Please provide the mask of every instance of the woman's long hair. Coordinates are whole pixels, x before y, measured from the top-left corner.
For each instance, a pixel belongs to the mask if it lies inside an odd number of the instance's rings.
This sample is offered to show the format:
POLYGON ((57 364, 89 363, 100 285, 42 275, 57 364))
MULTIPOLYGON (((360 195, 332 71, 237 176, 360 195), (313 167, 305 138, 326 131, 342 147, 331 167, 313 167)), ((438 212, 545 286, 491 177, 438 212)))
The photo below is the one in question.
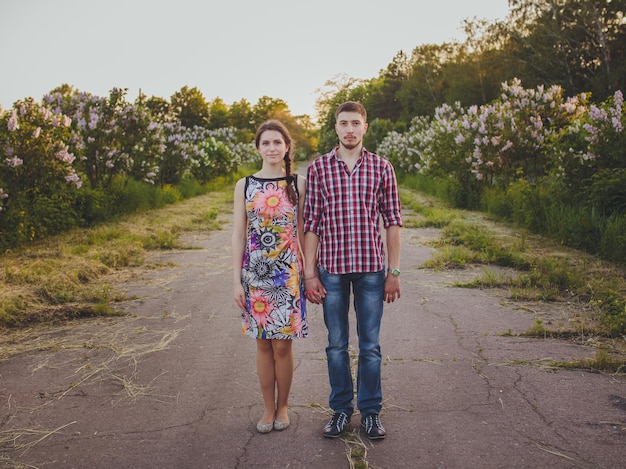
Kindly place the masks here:
POLYGON ((282 122, 272 119, 265 122, 258 127, 255 137, 255 144, 258 151, 259 148, 261 135, 267 130, 280 132, 289 149, 284 156, 286 175, 287 188, 286 189, 289 200, 293 205, 297 205, 298 199, 295 188, 295 179, 292 170, 292 163, 293 145, 291 136, 285 125, 282 122))

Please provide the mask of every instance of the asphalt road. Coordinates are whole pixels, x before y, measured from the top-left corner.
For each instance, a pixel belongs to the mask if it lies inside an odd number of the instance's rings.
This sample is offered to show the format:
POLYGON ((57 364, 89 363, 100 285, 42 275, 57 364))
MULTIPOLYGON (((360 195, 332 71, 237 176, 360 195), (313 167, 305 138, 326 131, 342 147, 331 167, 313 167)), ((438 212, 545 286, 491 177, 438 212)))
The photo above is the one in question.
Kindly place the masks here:
POLYGON ((291 398, 291 425, 286 431, 260 435, 254 429, 263 409, 255 369, 255 342, 241 334, 239 313, 231 297, 230 231, 227 225, 224 230, 185 239, 194 249, 161 253, 153 260, 162 266, 142 273, 123 285, 131 300, 119 304, 128 317, 82 321, 52 328, 42 326, 3 338, 1 346, 17 349, 0 361, 0 467, 49 468, 348 468, 360 458, 371 468, 626 468, 626 376, 555 369, 548 363, 595 355, 595 348, 567 341, 515 337, 515 333, 529 330, 541 309, 556 305, 522 305, 508 301, 502 292, 454 288, 454 280, 480 274, 480 270, 436 272, 418 268, 433 253, 426 240, 438 234, 433 230, 403 229, 402 299, 386 307, 382 334, 384 410, 381 416, 389 437, 371 444, 358 429, 358 415, 345 439, 328 440, 320 432, 329 417, 325 349, 326 338, 320 307, 309 304, 310 336, 294 343, 296 366, 291 398))

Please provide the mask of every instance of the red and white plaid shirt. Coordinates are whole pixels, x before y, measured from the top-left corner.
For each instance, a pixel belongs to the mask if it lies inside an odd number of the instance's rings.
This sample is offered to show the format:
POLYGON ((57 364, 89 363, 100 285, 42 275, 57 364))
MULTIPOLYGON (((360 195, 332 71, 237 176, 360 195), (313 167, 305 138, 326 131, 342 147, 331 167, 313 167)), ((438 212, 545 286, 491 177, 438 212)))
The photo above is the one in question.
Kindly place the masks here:
POLYGON ((309 166, 307 176, 307 189, 303 214, 304 220, 304 231, 313 232, 319 236, 318 265, 333 274, 375 272, 385 269, 385 253, 382 240, 380 224, 381 216, 384 228, 394 225, 402 226, 401 206, 394 169, 389 161, 364 149, 351 174, 346 164, 337 157, 337 147, 328 153, 315 159, 309 166))

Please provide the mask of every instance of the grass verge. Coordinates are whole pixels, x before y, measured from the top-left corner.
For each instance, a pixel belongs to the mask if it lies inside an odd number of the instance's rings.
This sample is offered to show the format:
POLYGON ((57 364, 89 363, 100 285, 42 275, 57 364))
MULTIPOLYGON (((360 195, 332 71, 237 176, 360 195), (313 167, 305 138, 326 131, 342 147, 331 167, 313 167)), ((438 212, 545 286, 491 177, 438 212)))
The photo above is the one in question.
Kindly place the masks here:
MULTIPOLYGON (((488 217, 475 212, 466 212, 437 205, 422 195, 404 189, 401 193, 403 205, 409 209, 408 218, 410 226, 441 228, 440 237, 432 243, 438 248, 436 254, 421 266, 432 269, 462 269, 483 265, 482 274, 465 282, 457 282, 454 286, 466 288, 500 288, 506 291, 510 300, 517 302, 549 302, 554 305, 575 305, 577 310, 584 312, 584 317, 570 318, 557 324, 549 320, 544 321, 540 318, 524 335, 537 337, 580 338, 586 342, 597 336, 603 345, 615 350, 626 348, 626 271, 621 267, 576 250, 564 248, 545 238, 538 236, 529 236, 525 231, 500 223, 492 223, 488 217)), ((595 369, 599 367, 609 371, 624 371, 624 359, 610 354, 603 356, 603 350, 599 349, 596 358, 584 361, 572 362, 569 366, 595 369)))
POLYGON ((161 209, 125 217, 118 221, 101 225, 90 229, 76 230, 40 241, 7 253, 2 257, 0 273, 0 327, 21 327, 36 323, 48 323, 82 317, 117 315, 111 304, 123 299, 113 286, 133 269, 144 265, 151 251, 187 248, 180 240, 180 234, 196 231, 207 231, 220 229, 220 214, 228 212, 232 196, 230 190, 222 192, 213 192, 180 202, 161 209))

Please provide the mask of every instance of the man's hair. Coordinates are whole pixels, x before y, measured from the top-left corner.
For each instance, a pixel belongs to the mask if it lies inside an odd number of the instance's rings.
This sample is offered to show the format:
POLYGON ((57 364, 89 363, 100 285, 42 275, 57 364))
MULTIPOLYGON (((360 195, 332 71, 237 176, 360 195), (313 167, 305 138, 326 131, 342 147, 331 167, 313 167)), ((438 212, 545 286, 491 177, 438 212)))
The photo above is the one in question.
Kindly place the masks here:
POLYGON ((367 123, 367 112, 365 108, 361 103, 353 101, 348 101, 339 105, 336 110, 335 115, 335 119, 337 122, 338 115, 342 112, 357 112, 363 117, 363 121, 367 123))

